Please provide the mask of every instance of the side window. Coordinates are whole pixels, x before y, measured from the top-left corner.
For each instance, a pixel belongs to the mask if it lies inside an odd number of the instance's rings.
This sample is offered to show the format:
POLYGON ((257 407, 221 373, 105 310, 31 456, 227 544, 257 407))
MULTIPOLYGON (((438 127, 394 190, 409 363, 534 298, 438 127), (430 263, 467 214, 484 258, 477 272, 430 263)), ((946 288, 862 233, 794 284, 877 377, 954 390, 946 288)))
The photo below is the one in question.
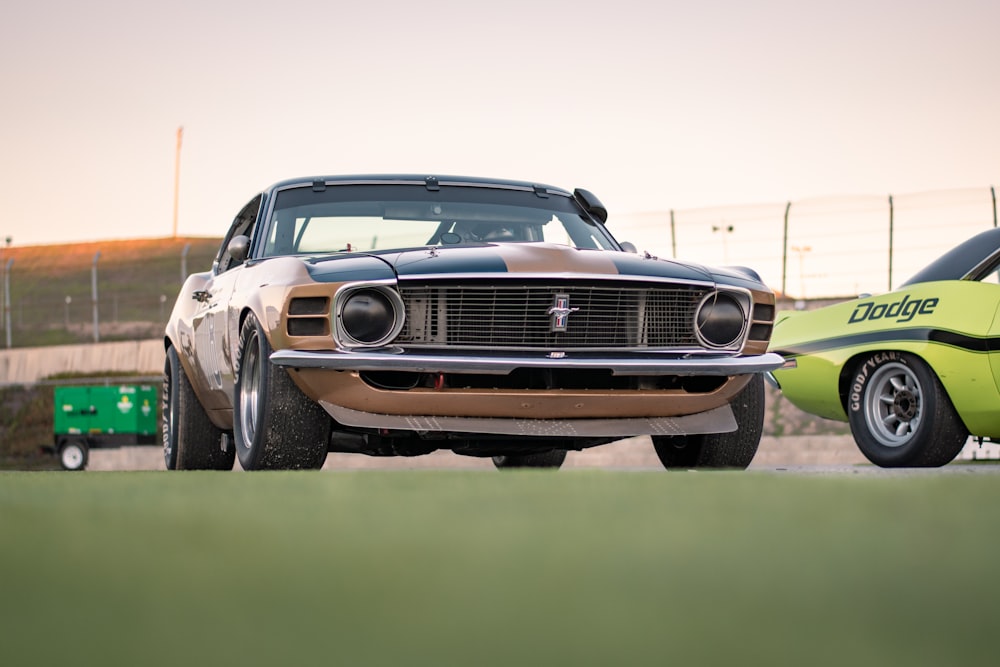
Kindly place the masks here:
POLYGON ((260 193, 247 204, 243 208, 236 216, 220 248, 215 264, 217 274, 222 273, 241 264, 231 257, 228 251, 229 242, 235 237, 241 235, 252 237, 253 229, 257 219, 263 197, 260 193))

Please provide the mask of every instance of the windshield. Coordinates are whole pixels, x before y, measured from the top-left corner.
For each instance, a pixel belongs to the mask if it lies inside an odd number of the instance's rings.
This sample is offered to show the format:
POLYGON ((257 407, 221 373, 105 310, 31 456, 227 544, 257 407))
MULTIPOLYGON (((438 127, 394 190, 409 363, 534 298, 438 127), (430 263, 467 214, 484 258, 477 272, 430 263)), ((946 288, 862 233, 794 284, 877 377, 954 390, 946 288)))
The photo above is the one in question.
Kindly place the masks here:
POLYGON ((587 217, 569 197, 554 194, 542 199, 531 192, 443 185, 440 191, 430 191, 421 185, 344 185, 330 187, 318 192, 308 188, 295 188, 279 192, 271 212, 263 245, 262 256, 340 252, 365 252, 413 247, 506 242, 549 242, 585 249, 609 250, 618 248, 607 231, 587 217))

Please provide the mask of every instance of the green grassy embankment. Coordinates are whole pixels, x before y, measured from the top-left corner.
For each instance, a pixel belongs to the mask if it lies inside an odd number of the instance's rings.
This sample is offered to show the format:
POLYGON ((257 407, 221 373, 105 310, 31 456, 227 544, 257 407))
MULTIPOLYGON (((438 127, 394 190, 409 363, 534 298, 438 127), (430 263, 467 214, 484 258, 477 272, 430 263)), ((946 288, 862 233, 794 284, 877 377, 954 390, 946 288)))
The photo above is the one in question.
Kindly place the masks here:
MULTIPOLYGON (((93 335, 92 269, 95 253, 101 252, 97 264, 98 286, 98 310, 102 341, 149 338, 161 332, 181 285, 181 258, 184 247, 190 243, 186 262, 188 274, 208 270, 221 242, 218 238, 167 238, 109 241, 63 245, 8 247, 0 249, 0 266, 13 259, 10 278, 11 343, 15 347, 92 342, 93 335)), ((5 341, 5 329, 0 339, 5 341)))
POLYGON ((366 472, 353 473, 0 473, 0 627, 2 664, 147 665, 771 665, 995 665, 994 619, 1000 587, 989 563, 1000 542, 990 510, 1000 499, 994 475, 807 477, 769 473, 445 472, 366 472))

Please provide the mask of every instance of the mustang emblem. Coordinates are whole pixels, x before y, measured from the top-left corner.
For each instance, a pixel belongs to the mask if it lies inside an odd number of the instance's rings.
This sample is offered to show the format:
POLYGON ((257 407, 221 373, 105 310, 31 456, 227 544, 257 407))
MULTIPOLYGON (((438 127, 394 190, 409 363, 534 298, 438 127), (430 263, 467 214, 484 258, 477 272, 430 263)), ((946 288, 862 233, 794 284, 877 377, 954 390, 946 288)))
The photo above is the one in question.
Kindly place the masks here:
POLYGON ((570 314, 579 310, 579 308, 569 308, 569 295, 565 294, 557 294, 554 298, 554 305, 548 309, 547 314, 551 315, 551 324, 550 331, 555 332, 562 332, 567 330, 568 318, 570 314))

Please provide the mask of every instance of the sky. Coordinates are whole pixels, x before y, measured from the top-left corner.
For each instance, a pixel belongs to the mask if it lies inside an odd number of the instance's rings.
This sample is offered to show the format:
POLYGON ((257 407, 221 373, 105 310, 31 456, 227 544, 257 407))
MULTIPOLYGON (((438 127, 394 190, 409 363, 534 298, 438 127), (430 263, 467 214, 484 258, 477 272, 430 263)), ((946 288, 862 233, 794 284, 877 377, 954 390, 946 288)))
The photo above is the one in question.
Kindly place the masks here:
POLYGON ((0 234, 18 245, 172 235, 177 128, 183 126, 177 230, 180 235, 221 236, 245 201, 274 181, 305 175, 395 172, 501 177, 592 190, 616 214, 796 200, 817 197, 1000 186, 1000 2, 985 0, 712 1, 463 1, 282 3, 263 1, 36 0, 6 5, 0 25, 0 193, 5 209, 0 234))

